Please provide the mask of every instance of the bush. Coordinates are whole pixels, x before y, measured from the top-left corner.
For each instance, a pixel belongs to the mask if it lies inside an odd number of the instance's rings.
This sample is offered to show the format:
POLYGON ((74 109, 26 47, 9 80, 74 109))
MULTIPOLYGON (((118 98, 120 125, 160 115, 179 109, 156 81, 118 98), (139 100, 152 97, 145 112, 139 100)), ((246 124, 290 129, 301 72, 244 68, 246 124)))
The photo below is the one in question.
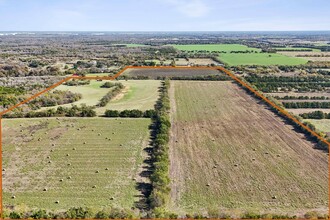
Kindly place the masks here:
POLYGON ((23 216, 19 213, 14 211, 10 213, 9 216, 10 219, 21 219, 22 217, 23 216))
POLYGON ((88 208, 84 208, 80 207, 78 208, 70 208, 65 214, 67 218, 74 219, 79 219, 92 218, 93 216, 92 211, 88 208))

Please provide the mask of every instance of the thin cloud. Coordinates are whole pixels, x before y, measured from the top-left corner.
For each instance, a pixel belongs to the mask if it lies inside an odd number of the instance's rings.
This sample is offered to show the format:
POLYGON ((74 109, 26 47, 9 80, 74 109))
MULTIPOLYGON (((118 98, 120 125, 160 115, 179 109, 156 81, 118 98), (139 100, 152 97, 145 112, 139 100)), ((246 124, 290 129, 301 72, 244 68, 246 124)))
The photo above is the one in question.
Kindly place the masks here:
POLYGON ((201 0, 165 0, 165 3, 169 4, 182 14, 188 17, 202 17, 206 15, 207 15, 210 10, 206 3, 201 0))

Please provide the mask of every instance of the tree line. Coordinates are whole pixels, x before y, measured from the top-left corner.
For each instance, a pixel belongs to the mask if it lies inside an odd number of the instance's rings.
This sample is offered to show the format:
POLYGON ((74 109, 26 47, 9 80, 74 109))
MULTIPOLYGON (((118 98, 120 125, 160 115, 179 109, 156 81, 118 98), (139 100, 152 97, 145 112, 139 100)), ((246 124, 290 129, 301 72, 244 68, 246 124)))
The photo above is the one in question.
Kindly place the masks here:
POLYGON ((106 83, 101 86, 103 88, 112 88, 112 90, 108 92, 105 96, 103 96, 97 105, 99 107, 103 107, 107 105, 111 100, 121 92, 124 87, 125 86, 121 83, 119 83, 109 84, 106 83), (107 86, 111 86, 109 87, 105 87, 105 85, 107 86))
POLYGON ((302 117, 304 119, 330 119, 330 113, 325 113, 321 111, 315 111, 313 112, 303 113, 298 116, 302 117))
POLYGON ((300 108, 330 108, 330 102, 284 102, 282 103, 285 108, 295 108, 293 109, 300 108))
POLYGON ((329 100, 330 98, 330 97, 322 96, 291 96, 285 95, 287 96, 274 96, 275 99, 282 100, 329 100))

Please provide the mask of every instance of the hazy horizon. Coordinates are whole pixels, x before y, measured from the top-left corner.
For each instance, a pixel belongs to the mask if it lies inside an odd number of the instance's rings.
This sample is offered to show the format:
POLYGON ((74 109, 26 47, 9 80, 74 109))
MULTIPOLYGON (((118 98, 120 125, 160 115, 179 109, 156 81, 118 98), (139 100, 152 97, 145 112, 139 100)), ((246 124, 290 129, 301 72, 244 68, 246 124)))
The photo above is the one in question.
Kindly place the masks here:
POLYGON ((175 32, 181 31, 188 32, 202 32, 206 31, 227 32, 242 32, 291 31, 330 31, 330 17, 328 13, 330 6, 330 0, 302 0, 298 1, 274 0, 237 0, 233 2, 228 2, 224 0, 131 0, 116 1, 94 0, 20 0, 0 0, 0 31, 27 32, 47 31, 62 32, 68 31, 95 32, 175 32))

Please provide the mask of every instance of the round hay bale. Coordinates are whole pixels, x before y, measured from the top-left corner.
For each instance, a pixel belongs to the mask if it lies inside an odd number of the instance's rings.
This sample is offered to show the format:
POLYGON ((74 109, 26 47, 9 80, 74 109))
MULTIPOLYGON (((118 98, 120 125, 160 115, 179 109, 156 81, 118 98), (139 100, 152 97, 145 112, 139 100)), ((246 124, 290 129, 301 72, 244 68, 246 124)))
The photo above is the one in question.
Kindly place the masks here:
POLYGON ((92 131, 95 131, 93 128, 92 131))
POLYGON ((98 136, 101 136, 100 132, 99 134, 98 132, 98 136))
POLYGON ((238 167, 238 164, 233 165, 236 167, 238 167))
POLYGON ((73 150, 76 150, 76 148, 73 148, 73 150))
POLYGON ((264 153, 267 155, 270 153, 266 152, 264 153))
POLYGON ((71 156, 68 154, 66 154, 66 156, 71 156))
POLYGON ((96 185, 93 185, 92 188, 96 188, 96 185))
POLYGON ((49 164, 53 162, 49 161, 48 161, 49 164))
POLYGON ((120 146, 123 146, 121 143, 120 146))
POLYGON ((50 156, 47 156, 47 159, 50 159, 50 156))
POLYGON ((10 198, 15 199, 17 197, 14 195, 10 198))
POLYGON ((23 130, 20 130, 20 132, 23 132, 23 130))
POLYGON ((112 134, 115 134, 115 132, 112 132, 112 134))
POLYGON ((83 142, 83 144, 86 144, 88 142, 83 142))
POLYGON ((111 197, 110 200, 114 200, 114 197, 111 197))
POLYGON ((59 204, 59 201, 55 201, 56 204, 59 204))
POLYGON ((55 146, 54 142, 52 145, 53 146, 55 146))
POLYGON ((209 183, 205 185, 209 187, 211 185, 209 183))
POLYGON ((38 141, 41 141, 41 138, 38 138, 38 141))
POLYGON ((279 153, 278 155, 277 153, 277 157, 280 157, 279 153))
POLYGON ((109 168, 105 168, 105 170, 109 170, 109 168))
POLYGON ((71 166, 71 163, 66 164, 69 166, 71 166))
POLYGON ((256 148, 254 148, 253 151, 256 151, 256 148))
POLYGON ((67 179, 72 179, 72 177, 70 176, 68 176, 67 179))
POLYGON ((55 150, 51 149, 50 152, 53 152, 55 150))
POLYGON ((20 128, 21 127, 24 125, 20 124, 20 128))
POLYGON ((95 173, 99 173, 98 169, 95 173))
POLYGON ((82 129, 79 128, 76 130, 80 131, 82 129))
POLYGON ((213 168, 217 168, 216 164, 215 166, 214 164, 213 168))
POLYGON ((43 191, 47 191, 49 189, 45 188, 44 187, 43 191))
POLYGON ((257 159, 253 158, 252 157, 252 161, 255 161, 257 159))
POLYGON ((62 182, 65 180, 61 179, 58 181, 62 182))
POLYGON ((3 167, 2 171, 6 171, 5 167, 4 169, 3 167))
POLYGON ((272 196, 272 199, 277 199, 277 197, 276 196, 272 196))

